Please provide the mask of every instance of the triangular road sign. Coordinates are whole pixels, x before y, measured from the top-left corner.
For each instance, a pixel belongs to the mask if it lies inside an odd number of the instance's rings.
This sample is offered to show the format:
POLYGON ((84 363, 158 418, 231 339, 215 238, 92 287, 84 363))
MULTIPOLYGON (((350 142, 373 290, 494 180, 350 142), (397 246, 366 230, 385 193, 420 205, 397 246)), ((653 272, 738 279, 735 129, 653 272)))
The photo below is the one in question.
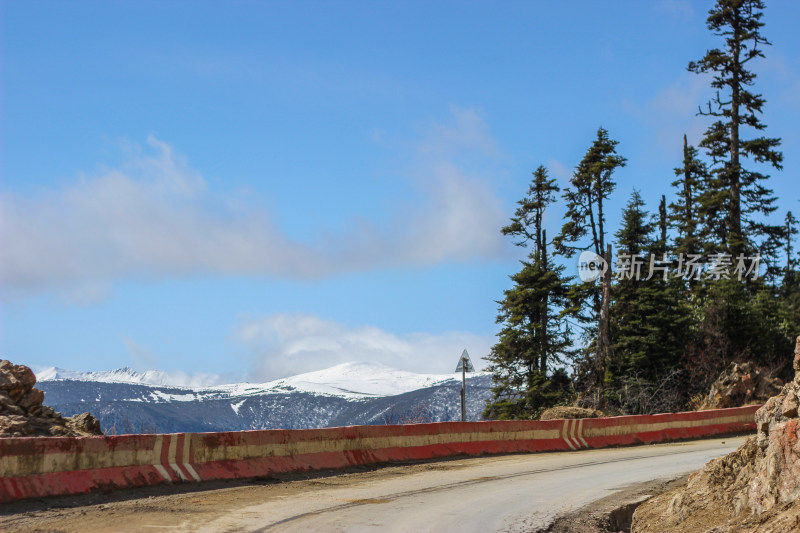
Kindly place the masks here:
POLYGON ((455 372, 461 372, 465 369, 466 372, 474 372, 474 367, 472 363, 468 353, 466 349, 464 349, 460 358, 455 372))

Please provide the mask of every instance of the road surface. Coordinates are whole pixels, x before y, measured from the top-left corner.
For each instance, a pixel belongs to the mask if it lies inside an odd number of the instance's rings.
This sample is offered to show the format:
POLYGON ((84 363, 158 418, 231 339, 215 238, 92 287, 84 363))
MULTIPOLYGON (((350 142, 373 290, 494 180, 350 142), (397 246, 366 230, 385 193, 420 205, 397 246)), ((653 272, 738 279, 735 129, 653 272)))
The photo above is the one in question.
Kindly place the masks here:
POLYGON ((19 510, 10 516, 0 517, 0 530, 11 528, 16 531, 226 531, 269 532, 277 531, 374 532, 443 532, 532 531, 548 525, 558 514, 583 507, 627 485, 658 479, 673 478, 699 469, 708 460, 731 452, 744 442, 744 436, 657 445, 580 451, 469 458, 412 465, 393 466, 370 471, 283 482, 198 491, 187 494, 154 495, 64 509, 19 510))

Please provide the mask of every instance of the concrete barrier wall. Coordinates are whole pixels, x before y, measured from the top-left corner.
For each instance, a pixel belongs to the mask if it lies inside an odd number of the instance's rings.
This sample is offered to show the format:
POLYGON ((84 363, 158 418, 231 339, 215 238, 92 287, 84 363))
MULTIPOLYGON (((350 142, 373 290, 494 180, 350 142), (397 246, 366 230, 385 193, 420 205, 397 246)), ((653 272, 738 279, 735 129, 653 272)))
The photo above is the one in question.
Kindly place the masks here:
POLYGON ((571 420, 462 422, 380 426, 355 426, 305 430, 265 430, 213 433, 105 436, 72 438, 62 437, 0 438, 0 502, 38 497, 84 493, 167 483, 260 477, 283 472, 332 469, 358 465, 428 459, 449 456, 569 450, 658 442, 736 433, 755 429, 754 414, 759 406, 683 413, 571 420))

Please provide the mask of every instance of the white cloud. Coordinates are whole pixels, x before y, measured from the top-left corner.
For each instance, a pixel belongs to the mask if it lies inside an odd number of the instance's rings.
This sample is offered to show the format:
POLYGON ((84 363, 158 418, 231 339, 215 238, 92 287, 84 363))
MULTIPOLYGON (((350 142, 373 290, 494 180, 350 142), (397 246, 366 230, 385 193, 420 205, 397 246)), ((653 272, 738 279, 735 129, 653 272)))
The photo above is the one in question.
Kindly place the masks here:
POLYGON ((171 371, 157 371, 152 373, 163 376, 163 380, 157 384, 161 384, 173 386, 194 388, 207 387, 230 383, 234 380, 231 375, 226 374, 222 375, 211 373, 198 372, 189 374, 181 370, 173 370, 171 371))
POLYGON ((495 341, 494 337, 481 336, 465 332, 447 332, 438 334, 418 333, 397 335, 369 325, 354 327, 308 314, 277 314, 247 321, 234 333, 237 340, 249 346, 253 354, 252 380, 263 381, 325 368, 346 362, 357 361, 379 362, 395 368, 422 373, 449 373, 453 371, 461 352, 465 347, 470 353, 473 362, 479 370, 485 366, 482 357, 488 354, 495 341))
POLYGON ((286 241, 264 213, 253 210, 243 212, 223 211, 212 205, 217 200, 207 192, 204 180, 176 156, 168 145, 151 137, 147 143, 157 151, 155 156, 136 154, 123 169, 109 169, 94 177, 81 177, 77 182, 34 198, 2 195, 1 229, 4 246, 0 267, 3 282, 13 289, 28 290, 110 282, 117 278, 179 275, 197 272, 253 274, 286 274, 295 269, 298 276, 311 275, 308 269, 309 251, 286 241))
POLYGON ((145 369, 141 372, 131 371, 132 377, 148 384, 165 385, 187 387, 207 387, 237 381, 237 376, 231 373, 225 373, 221 374, 205 372, 195 372, 189 373, 180 369, 174 369, 167 371, 157 370, 160 366, 160 361, 156 354, 127 336, 122 335, 122 339, 131 356, 134 368, 145 369))
POLYGON ((143 347, 128 337, 122 335, 122 339, 137 367, 153 368, 157 362, 157 358, 147 349, 143 347))
POLYGON ((433 125, 420 146, 420 152, 450 157, 459 152, 476 153, 486 157, 497 158, 503 155, 499 147, 489 131, 488 126, 477 108, 463 108, 456 106, 451 106, 450 111, 452 120, 447 123, 437 123, 433 125))
POLYGON ((203 179, 171 146, 153 137, 148 138, 149 151, 130 148, 128 162, 120 168, 103 171, 33 197, 5 194, 0 195, 0 233, 3 249, 0 259, 0 281, 18 296, 56 288, 68 302, 91 303, 104 296, 104 289, 120 278, 142 279, 186 276, 196 274, 266 276, 309 279, 376 268, 408 265, 425 266, 441 262, 497 258, 506 247, 498 230, 506 219, 500 202, 478 170, 461 155, 483 153, 483 161, 500 153, 476 111, 455 109, 451 126, 435 125, 418 149, 419 163, 408 172, 420 186, 420 196, 413 206, 398 206, 388 229, 365 220, 357 223, 354 230, 327 236, 321 227, 311 245, 290 240, 265 209, 210 190, 203 179))

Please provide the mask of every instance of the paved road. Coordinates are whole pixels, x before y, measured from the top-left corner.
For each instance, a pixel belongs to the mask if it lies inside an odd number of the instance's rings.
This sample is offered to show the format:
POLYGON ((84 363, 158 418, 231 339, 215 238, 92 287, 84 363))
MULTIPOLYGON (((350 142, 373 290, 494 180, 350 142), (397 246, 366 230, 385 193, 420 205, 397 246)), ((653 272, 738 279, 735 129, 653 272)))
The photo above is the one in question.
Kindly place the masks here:
POLYGON ((312 487, 291 495, 239 508, 199 527, 194 523, 192 530, 213 532, 224 531, 264 531, 431 532, 454 531, 460 533, 498 531, 529 531, 549 524, 554 517, 562 512, 578 508, 607 496, 616 489, 629 484, 676 476, 695 471, 710 459, 723 455, 737 448, 745 439, 740 437, 658 445, 561 453, 551 453, 468 459, 463 460, 460 468, 424 471, 397 472, 390 477, 332 487, 312 487))

